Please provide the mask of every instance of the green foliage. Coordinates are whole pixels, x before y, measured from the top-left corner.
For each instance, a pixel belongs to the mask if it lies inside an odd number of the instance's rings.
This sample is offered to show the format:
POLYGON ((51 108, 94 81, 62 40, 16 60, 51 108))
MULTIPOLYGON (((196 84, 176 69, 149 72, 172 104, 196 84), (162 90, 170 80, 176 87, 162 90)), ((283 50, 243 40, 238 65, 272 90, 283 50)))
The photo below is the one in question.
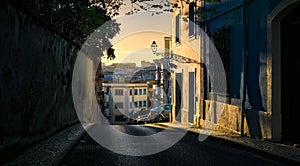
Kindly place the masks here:
MULTIPOLYGON (((102 37, 102 41, 89 41, 88 45, 96 48, 93 53, 102 55, 102 52, 106 51, 105 48, 110 44, 109 39, 113 38, 119 31, 119 24, 111 20, 114 16, 118 15, 119 9, 122 4, 123 6, 123 0, 21 0, 23 5, 33 12, 46 22, 50 24, 58 31, 75 42, 79 45, 82 45, 86 42, 89 35, 95 32, 96 29, 108 22, 111 22, 105 26, 111 26, 105 28, 109 30, 107 31, 96 32, 102 37)), ((113 59, 114 57, 110 58, 113 59)))
POLYGON ((137 13, 141 11, 143 11, 151 13, 151 15, 156 15, 160 14, 164 12, 172 12, 172 3, 169 1, 171 0, 131 0, 131 10, 126 13, 126 15, 131 15, 137 13))
MULTIPOLYGON (((156 15, 160 14, 164 12, 173 12, 175 8, 181 8, 181 7, 183 3, 188 4, 190 3, 190 0, 176 0, 176 1, 172 3, 171 0, 131 0, 131 10, 126 13, 128 15, 134 14, 139 12, 142 11, 150 12, 152 15, 156 15)), ((195 14, 197 14, 201 19, 205 19, 209 13, 210 14, 217 13, 217 9, 210 7, 196 6, 196 9, 195 14)), ((220 0, 194 0, 194 2, 204 2, 207 4, 218 3, 222 1, 220 0)))
MULTIPOLYGON (((111 19, 111 17, 118 14, 117 6, 123 4, 118 2, 114 4, 113 2, 106 3, 107 0, 98 0, 94 1, 86 0, 22 0, 23 4, 28 8, 34 12, 47 22, 51 24, 52 26, 66 35, 76 42, 76 43, 81 44, 85 41, 87 36, 93 32, 96 29, 111 19), (115 9, 110 11, 110 8, 115 9), (104 6, 99 4, 106 4, 104 6)), ((115 0, 115 2, 118 1, 120 0, 115 0)))
POLYGON ((112 48, 112 45, 107 51, 108 58, 107 56, 107 58, 111 60, 115 58, 115 54, 114 53, 115 49, 112 48))

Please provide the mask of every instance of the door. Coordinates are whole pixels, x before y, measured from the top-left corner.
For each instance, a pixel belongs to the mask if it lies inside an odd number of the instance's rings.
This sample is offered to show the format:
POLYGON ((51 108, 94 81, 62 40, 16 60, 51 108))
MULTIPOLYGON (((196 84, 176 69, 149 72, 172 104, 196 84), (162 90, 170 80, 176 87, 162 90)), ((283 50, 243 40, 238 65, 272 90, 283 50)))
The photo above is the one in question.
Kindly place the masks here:
POLYGON ((176 121, 181 122, 181 110, 180 112, 181 106, 182 99, 181 101, 181 99, 182 95, 181 97, 182 93, 182 73, 176 73, 175 77, 176 81, 175 80, 176 84, 176 94, 175 98, 176 100, 176 104, 175 111, 176 121))
POLYGON ((297 102, 299 102, 300 90, 299 86, 300 86, 299 78, 300 74, 300 49, 299 51, 300 45, 300 5, 294 9, 282 20, 281 25, 281 59, 281 95, 282 93, 281 100, 282 124, 282 140, 294 143, 300 143, 300 119, 300 108, 297 102))
POLYGON ((195 73, 193 72, 189 72, 189 88, 188 86, 189 92, 189 96, 188 101, 189 99, 188 103, 189 101, 188 110, 188 122, 190 123, 194 123, 195 106, 195 73))

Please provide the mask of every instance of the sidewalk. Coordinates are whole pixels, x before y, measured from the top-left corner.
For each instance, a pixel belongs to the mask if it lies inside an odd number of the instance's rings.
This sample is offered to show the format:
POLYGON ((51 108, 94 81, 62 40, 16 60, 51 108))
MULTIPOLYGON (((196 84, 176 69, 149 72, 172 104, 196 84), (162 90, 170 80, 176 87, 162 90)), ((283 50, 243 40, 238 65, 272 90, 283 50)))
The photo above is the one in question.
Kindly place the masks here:
MULTIPOLYGON (((231 134, 227 134, 219 132, 214 131, 209 134, 208 139, 212 140, 241 149, 252 152, 270 159, 279 161, 289 165, 300 165, 300 148, 289 145, 284 144, 275 142, 247 137, 242 137, 239 135, 231 134)), ((200 129, 198 128, 193 128, 190 126, 184 126, 178 123, 158 123, 152 125, 156 125, 165 127, 182 128, 194 133, 200 134, 200 129)))
POLYGON ((11 166, 20 165, 24 166, 28 165, 33 166, 31 165, 38 166, 46 166, 44 165, 52 166, 56 166, 69 151, 78 140, 84 135, 85 131, 84 129, 86 129, 92 126, 92 124, 86 124, 83 128, 80 123, 72 126, 64 130, 50 138, 45 140, 33 147, 25 151, 24 153, 13 160, 3 165, 6 166, 11 166))

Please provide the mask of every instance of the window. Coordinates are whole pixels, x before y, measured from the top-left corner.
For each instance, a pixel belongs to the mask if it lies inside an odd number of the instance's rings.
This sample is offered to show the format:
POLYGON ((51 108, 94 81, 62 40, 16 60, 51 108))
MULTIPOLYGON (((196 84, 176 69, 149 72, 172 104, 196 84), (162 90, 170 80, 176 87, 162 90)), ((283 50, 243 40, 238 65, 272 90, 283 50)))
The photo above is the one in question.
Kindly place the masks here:
POLYGON ((123 103, 115 103, 115 109, 123 109, 123 103))
POLYGON ((195 3, 193 2, 192 1, 189 5, 189 36, 195 35, 195 3))
POLYGON ((143 89, 143 94, 147 94, 147 90, 145 89, 143 89))
POLYGON ((171 49, 171 44, 172 40, 171 42, 171 37, 164 37, 164 42, 165 52, 169 53, 171 49))
POLYGON ((132 90, 130 88, 130 95, 132 95, 132 90))
POLYGON ((136 88, 134 91, 134 95, 137 95, 138 94, 138 90, 136 88))
MULTIPOLYGON (((226 86, 227 84, 226 91, 226 95, 230 97, 230 34, 231 28, 232 27, 228 26, 226 27, 220 28, 208 34, 220 56, 224 67, 226 79, 226 86)), ((223 85, 223 82, 216 82, 216 81, 220 81, 218 73, 222 73, 217 71, 223 70, 218 64, 217 62, 212 61, 211 63, 214 67, 213 76, 215 81, 214 86, 214 87, 210 87, 213 85, 211 84, 210 83, 209 89, 211 92, 211 88, 213 88, 214 92, 222 92, 223 88, 222 87, 218 87, 218 85, 223 85)), ((210 48, 211 51, 210 54, 214 54, 215 53, 213 48, 210 48)))
POLYGON ((143 101, 143 106, 146 107, 147 106, 147 102, 145 101, 143 101))
POLYGON ((134 106, 137 107, 138 107, 138 102, 134 102, 134 106))
POLYGON ((115 89, 115 95, 123 95, 123 90, 121 89, 115 89))
POLYGON ((142 91, 143 93, 142 89, 139 89, 139 95, 142 95, 143 94, 142 91))
POLYGON ((143 105, 142 101, 139 101, 139 107, 142 107, 143 105))
POLYGON ((180 14, 176 15, 176 21, 175 19, 176 23, 175 22, 176 26, 175 24, 176 31, 175 38, 176 36, 175 42, 178 43, 180 42, 180 14))

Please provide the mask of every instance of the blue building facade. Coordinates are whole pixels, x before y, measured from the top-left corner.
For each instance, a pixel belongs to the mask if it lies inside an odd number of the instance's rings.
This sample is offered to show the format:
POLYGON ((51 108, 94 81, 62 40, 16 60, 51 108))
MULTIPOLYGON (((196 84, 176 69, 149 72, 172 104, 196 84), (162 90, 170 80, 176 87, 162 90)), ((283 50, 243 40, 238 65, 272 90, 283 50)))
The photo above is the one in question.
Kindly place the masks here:
MULTIPOLYGON (((222 109, 224 109, 222 116, 218 124, 219 129, 236 132, 253 137, 265 138, 296 143, 300 143, 300 138, 297 134, 300 123, 298 119, 300 114, 297 108, 297 102, 295 96, 300 92, 297 86, 296 78, 300 70, 297 64, 297 60, 299 59, 297 49, 300 45, 300 9, 300 0, 222 0, 222 3, 204 3, 204 8, 213 8, 217 12, 211 13, 207 13, 207 17, 201 21, 201 26, 211 39, 219 53, 223 63, 226 75, 227 90, 225 94, 218 93, 218 89, 212 86, 211 80, 211 76, 205 73, 204 77, 204 89, 203 111, 201 111, 201 118, 205 120, 207 116, 206 113, 214 98, 222 97, 226 98, 225 102, 217 104, 223 105, 222 109)), ((204 54, 204 61, 209 61, 209 55, 204 54)))

